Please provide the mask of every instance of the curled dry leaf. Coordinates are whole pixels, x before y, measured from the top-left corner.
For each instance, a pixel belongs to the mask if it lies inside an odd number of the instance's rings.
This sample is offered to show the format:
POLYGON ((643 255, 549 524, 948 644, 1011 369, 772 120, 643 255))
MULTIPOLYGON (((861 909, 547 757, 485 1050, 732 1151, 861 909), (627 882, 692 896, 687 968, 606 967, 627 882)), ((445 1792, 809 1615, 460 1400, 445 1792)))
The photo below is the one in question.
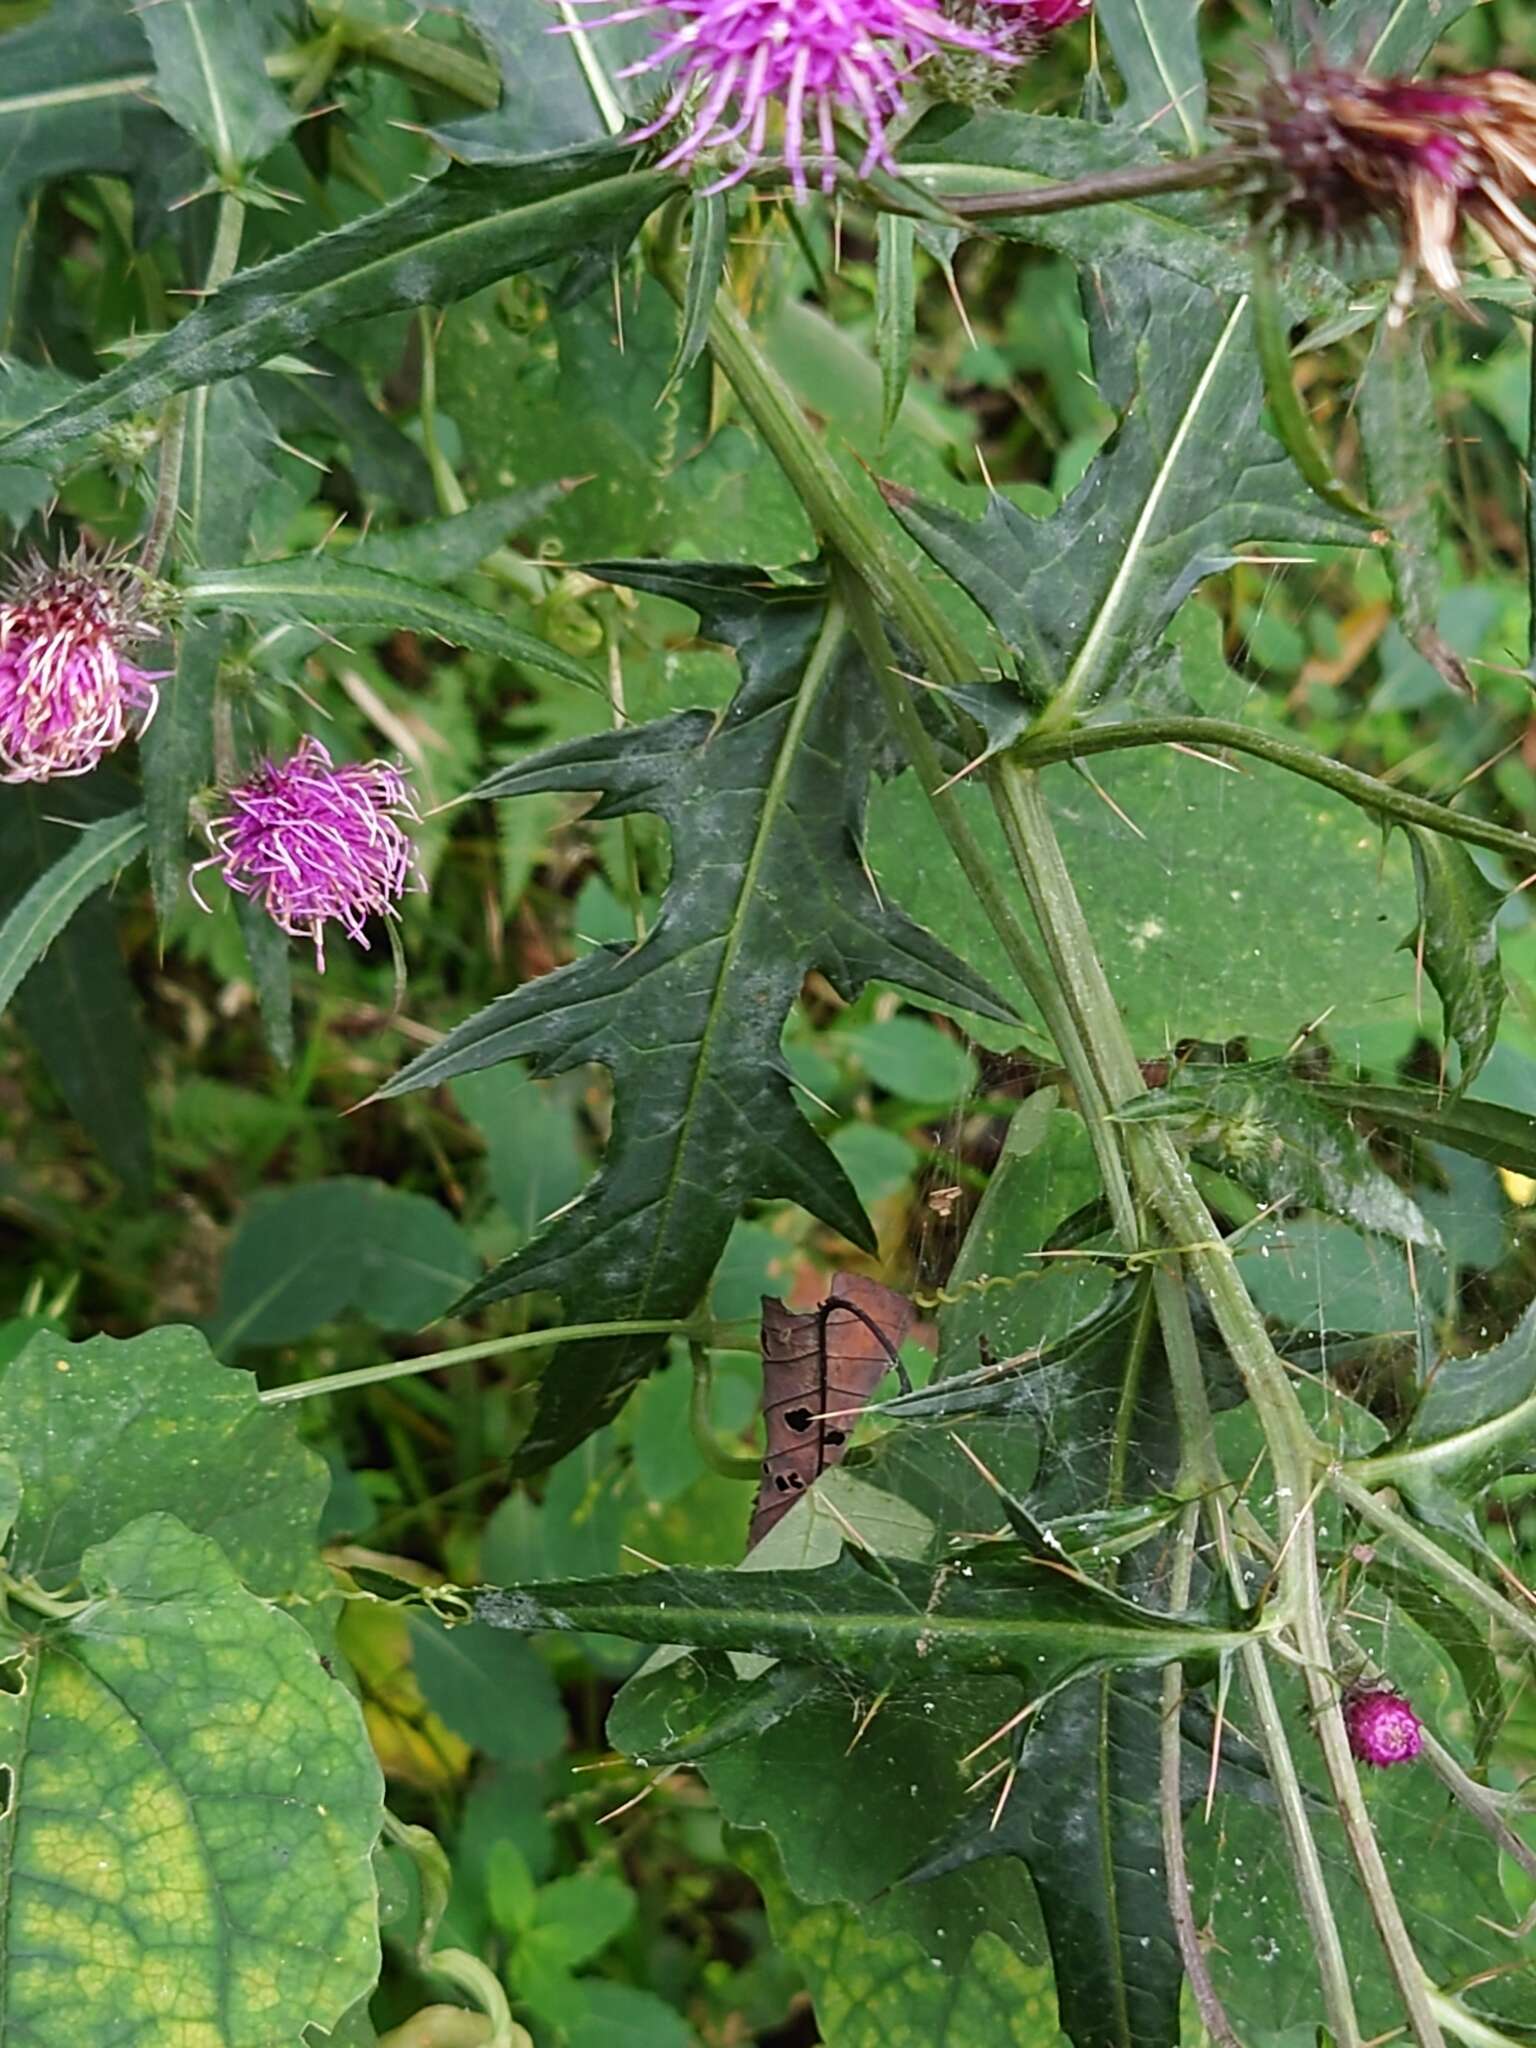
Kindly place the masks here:
POLYGON ((774 1297, 764 1297, 762 1306, 763 1402, 767 1441, 762 1480, 751 1523, 748 1548, 755 1546, 826 1469, 843 1461, 854 1421, 897 1356, 914 1320, 914 1307, 905 1297, 862 1275, 840 1276, 818 1308, 799 1314, 774 1297))

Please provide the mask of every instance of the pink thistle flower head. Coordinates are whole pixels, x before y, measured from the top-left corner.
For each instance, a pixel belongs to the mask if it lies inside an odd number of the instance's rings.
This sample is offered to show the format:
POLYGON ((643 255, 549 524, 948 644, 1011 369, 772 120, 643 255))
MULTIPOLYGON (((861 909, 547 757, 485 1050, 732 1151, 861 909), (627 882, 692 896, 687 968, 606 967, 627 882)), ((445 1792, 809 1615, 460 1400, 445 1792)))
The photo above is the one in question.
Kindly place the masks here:
POLYGON ((1358 1761, 1382 1768, 1413 1760, 1420 1754, 1423 1739, 1421 1723, 1408 1701, 1388 1685, 1353 1690, 1344 1700, 1343 1711, 1351 1752, 1358 1761))
POLYGON ((1464 226, 1475 222, 1526 276, 1536 281, 1536 226, 1524 210, 1536 194, 1536 84, 1510 71, 1492 70, 1430 82, 1374 77, 1337 68, 1318 68, 1275 78, 1250 111, 1225 125, 1264 165, 1269 217, 1337 242, 1376 219, 1387 222, 1401 239, 1404 296, 1421 273, 1443 297, 1456 303, 1461 292, 1457 248, 1464 226))
POLYGON ((687 130, 660 161, 665 168, 734 148, 739 159, 709 190, 733 186, 763 163, 783 161, 798 195, 807 194, 807 148, 820 155, 822 189, 833 190, 838 169, 835 123, 847 113, 861 121, 867 144, 860 175, 876 167, 895 168, 886 130, 904 110, 903 83, 919 63, 944 49, 1001 53, 1001 35, 964 26, 949 17, 936 0, 670 0, 624 0, 594 27, 654 18, 656 49, 621 75, 668 74, 668 97, 656 118, 629 138, 639 142, 685 122, 687 130), (781 140, 769 135, 776 111, 781 117, 781 140))
POLYGON ((157 675, 130 661, 126 650, 147 631, 132 609, 126 572, 81 555, 59 566, 33 565, 10 598, 0 602, 0 782, 17 783, 83 775, 149 723, 158 702, 157 675))
POLYGON ((396 917, 398 902, 408 889, 425 887, 416 869, 412 841, 400 820, 418 817, 407 784, 399 769, 384 761, 335 766, 327 749, 311 735, 285 762, 265 761, 247 781, 222 793, 224 809, 206 828, 214 853, 192 872, 216 865, 230 889, 257 900, 282 931, 313 942, 317 965, 323 972, 325 926, 335 920, 352 940, 367 949, 366 922, 370 916, 396 917))

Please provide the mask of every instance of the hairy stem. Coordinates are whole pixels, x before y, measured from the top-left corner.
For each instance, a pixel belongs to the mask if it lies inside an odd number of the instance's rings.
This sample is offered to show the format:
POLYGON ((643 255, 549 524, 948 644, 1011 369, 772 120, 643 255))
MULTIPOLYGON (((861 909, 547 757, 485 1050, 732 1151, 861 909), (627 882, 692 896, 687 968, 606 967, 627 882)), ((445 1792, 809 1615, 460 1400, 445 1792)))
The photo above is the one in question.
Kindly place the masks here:
POLYGON ((1056 762, 1141 746, 1169 744, 1199 748, 1226 748, 1272 763, 1344 796, 1374 814, 1423 827, 1536 865, 1536 838, 1398 789, 1363 771, 1328 758, 1300 744, 1234 721, 1200 717, 1153 717, 1133 723, 1117 722, 1028 737, 1012 751, 1019 764, 1037 768, 1056 762))
POLYGON ((1003 881, 973 831, 959 798, 946 787, 937 753, 895 665, 880 619, 863 582, 840 563, 833 568, 856 634, 881 689, 886 708, 931 809, 987 917, 1044 1020, 1077 1092, 1117 1232, 1128 1251, 1142 1239, 1135 1204, 1097 1075, 1088 1060, 1057 983, 1017 913, 1003 881))
MULTIPOLYGON (((1209 150, 1196 157, 1089 174, 1071 181, 1022 183, 1017 188, 965 193, 938 190, 944 206, 958 216, 977 219, 998 216, 1024 217, 1057 213, 1093 205, 1230 184, 1242 175, 1252 159, 1236 148, 1209 150)), ((949 177, 968 169, 974 177, 974 167, 945 166, 949 177)), ((919 166, 917 176, 924 184, 933 182, 919 166)), ((1031 174, 1017 173, 1022 180, 1031 174)))
POLYGON ((1428 1996, 1429 1982, 1409 1936, 1366 1808, 1342 1710, 1342 1694, 1331 1668, 1331 1652, 1321 1600, 1310 1503, 1301 1512, 1306 1525, 1291 1544, 1285 1568, 1296 1588, 1295 1626, 1316 1728, 1339 1814, 1414 2040, 1424 2048, 1442 2048, 1444 2034, 1428 1996))
MULTIPOLYGON (((193 504, 200 502, 207 386, 173 398, 167 412, 161 448, 155 501, 140 555, 140 568, 150 577, 159 573, 172 540, 181 508, 184 471, 189 450, 193 461, 189 489, 193 504)), ((205 293, 215 292, 231 277, 237 264, 245 217, 245 203, 227 192, 220 200, 214 245, 205 282, 205 293)))
POLYGON ((1371 1525, 1420 1562, 1445 1583, 1532 1647, 1536 1647, 1536 1617, 1500 1594, 1419 1529, 1408 1517, 1386 1504, 1342 1467, 1333 1467, 1328 1474, 1328 1486, 1371 1525))
MULTIPOLYGON (((1183 1666, 1171 1663, 1163 1673, 1161 1705, 1159 1799, 1168 1903, 1188 1981, 1206 2030, 1220 2048, 1243 2048, 1212 1981, 1194 1917, 1184 1840, 1181 1717, 1184 1694, 1183 1666)), ((1192 1502, 1183 1515, 1178 1535, 1169 1590, 1169 1609, 1181 1612, 1189 1606, 1200 1515, 1198 1506, 1192 1502)))
MULTIPOLYGON (((1357 2048, 1361 2040, 1344 1949, 1307 1811, 1305 1796, 1272 1688, 1262 1647, 1251 1644, 1240 1653, 1239 1663, 1257 1718, 1257 1741, 1280 1806, 1293 1873, 1314 1944, 1326 2021, 1338 2048, 1357 2048)), ((1220 1458, 1188 1300, 1181 1273, 1161 1268, 1153 1274, 1181 1440, 1180 1485, 1199 1489, 1215 1546, 1237 1603, 1246 1605, 1249 1597, 1237 1544, 1228 1518, 1226 1477, 1220 1458)))

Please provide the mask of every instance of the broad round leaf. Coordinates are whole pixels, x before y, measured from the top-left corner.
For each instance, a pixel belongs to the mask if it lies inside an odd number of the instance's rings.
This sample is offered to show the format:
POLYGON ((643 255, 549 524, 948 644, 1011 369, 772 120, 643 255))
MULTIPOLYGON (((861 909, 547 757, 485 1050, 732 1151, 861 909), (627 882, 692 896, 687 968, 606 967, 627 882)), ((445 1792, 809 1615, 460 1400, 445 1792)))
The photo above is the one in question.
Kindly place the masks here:
POLYGON ((381 1782, 354 1699, 328 1675, 300 1626, 242 1588, 218 1545, 166 1515, 148 1515, 89 1552, 82 1567, 91 1602, 71 1619, 41 1622, 0 1641, 0 1752, 13 1788, 3 1847, 11 1884, 0 1962, 0 2037, 40 2048, 111 2042, 121 2048, 295 2048, 305 2025, 330 2026, 367 1991, 377 1973, 376 1894, 370 1854, 381 1822, 381 1782))

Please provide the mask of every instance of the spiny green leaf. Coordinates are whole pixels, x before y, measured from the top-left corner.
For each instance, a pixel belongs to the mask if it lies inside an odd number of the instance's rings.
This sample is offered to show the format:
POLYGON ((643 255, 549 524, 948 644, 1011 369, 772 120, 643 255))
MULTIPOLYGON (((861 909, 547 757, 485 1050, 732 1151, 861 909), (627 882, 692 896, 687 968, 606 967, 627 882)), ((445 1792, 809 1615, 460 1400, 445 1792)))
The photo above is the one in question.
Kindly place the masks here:
POLYGON ((1052 1566, 987 1549, 934 1566, 870 1557, 849 1548, 833 1564, 801 1572, 748 1572, 685 1568, 481 1592, 475 1603, 476 1619, 522 1632, 595 1630, 636 1640, 735 1650, 822 1666, 877 1684, 922 1684, 949 1676, 1014 1676, 1026 1682, 1032 1696, 1094 1670, 1116 1667, 1156 1667, 1182 1658, 1209 1658, 1249 1638, 1200 1614, 1170 1615, 1142 1608, 1084 1579, 1069 1578, 1052 1566))
POLYGON ((1416 70, 1440 39, 1479 0, 1330 0, 1323 6, 1316 0, 1276 0, 1275 23, 1298 63, 1318 62, 1320 35, 1326 62, 1365 66, 1381 74, 1409 74, 1416 70))
POLYGON ((463 0, 460 10, 483 39, 501 77, 501 104, 492 110, 437 126, 433 136, 451 155, 471 163, 504 164, 605 139, 610 126, 593 86, 627 112, 633 87, 614 74, 646 55, 651 47, 650 25, 646 21, 603 23, 601 36, 589 37, 575 8, 566 17, 583 32, 552 34, 561 17, 545 0, 463 0))
POLYGON ((707 344, 710 319, 725 273, 729 228, 729 208, 724 193, 698 195, 692 202, 688 265, 677 349, 659 405, 699 362, 707 344))
POLYGON ((74 1619, 35 1621, 21 1598, 0 1638, 0 1756, 19 1791, 0 1826, 9 1885, 0 1967, 0 2033, 40 2048, 77 2048, 86 2038, 156 2048, 177 2037, 216 2048, 266 2048, 295 2040, 307 2022, 326 2028, 371 1987, 378 1968, 377 1896, 370 1855, 382 1820, 381 1782, 355 1699, 327 1673, 299 1624, 243 1588, 218 1545, 164 1513, 139 1519, 86 1554, 80 1570, 90 1602, 74 1619))
POLYGON ((557 259, 574 247, 622 250, 650 212, 676 188, 666 173, 631 172, 628 152, 603 147, 501 167, 451 167, 443 176, 376 213, 240 274, 170 333, 31 425, 0 440, 4 461, 54 461, 120 419, 157 406, 176 392, 230 377, 302 346, 334 327, 409 306, 450 303, 504 277, 557 259))
POLYGON ((177 638, 173 672, 162 681, 160 703, 141 747, 150 876, 158 912, 163 924, 181 907, 188 873, 189 806, 195 794, 212 780, 214 756, 213 723, 219 671, 227 637, 227 622, 214 618, 186 623, 177 638))
POLYGON ((1187 1142, 1209 1163, 1247 1187, 1269 1206, 1317 1208, 1367 1229, 1426 1246, 1437 1239, 1413 1199, 1384 1172, 1348 1121, 1333 1113, 1280 1063, 1263 1062, 1232 1067, 1188 1065, 1170 1085, 1124 1105, 1117 1115, 1124 1122, 1168 1122, 1184 1125, 1187 1142))
POLYGON ((1504 998, 1504 976, 1498 948, 1497 920, 1505 895, 1486 881, 1465 848, 1440 834, 1404 826, 1410 842, 1419 894, 1420 926, 1407 944, 1416 950, 1441 1000, 1447 1038, 1460 1054, 1459 1091, 1470 1085, 1495 1047, 1504 998))
MULTIPOLYGON (((172 673, 163 679, 158 710, 141 743, 150 875, 162 924, 182 905, 186 873, 189 808, 195 795, 213 779, 215 701, 227 634, 222 621, 195 621, 178 634, 172 673)), ((255 501, 271 473, 266 460, 273 432, 244 378, 211 389, 194 392, 188 402, 180 539, 194 561, 238 560, 246 553, 255 501)))
POLYGON ((196 181, 192 151, 146 96, 154 78, 152 59, 136 9, 117 0, 57 0, 38 17, 0 39, 0 348, 10 346, 10 302, 21 265, 12 260, 26 194, 49 180, 81 170, 141 175, 186 172, 186 186, 196 181))
POLYGON ((135 10, 155 56, 155 95, 178 125, 196 137, 222 179, 232 183, 269 153, 288 134, 296 118, 267 77, 258 18, 246 0, 155 0, 135 10))
POLYGON ((1370 497, 1392 538, 1387 557, 1402 630, 1451 687, 1471 694, 1471 684, 1460 658, 1440 634, 1439 501, 1443 488, 1439 457, 1444 446, 1425 354, 1425 337, 1418 326, 1394 325, 1390 313, 1384 314, 1370 358, 1356 388, 1355 406, 1370 497))
POLYGON ((1000 1856, 1015 1855, 1030 1867, 1051 1943, 1062 2026, 1079 2048, 1165 2048, 1179 2039, 1178 2016, 1183 1970, 1167 1902, 1158 1784, 1162 1708, 1160 1683, 1145 1673, 1121 1673, 1070 1687, 1035 1717, 1015 1752, 1018 1774, 995 1818, 990 1809, 973 1812, 956 1838, 915 1874, 922 1881, 1000 1856))
POLYGON ((301 625, 356 626, 386 632, 414 630, 540 669, 587 690, 602 692, 602 683, 585 665, 535 635, 460 597, 352 559, 348 552, 308 554, 244 568, 194 570, 185 581, 185 596, 190 611, 230 611, 254 618, 277 618, 301 625))
MULTIPOLYGON (((139 1011, 122 955, 114 908, 99 894, 81 905, 26 975, 13 998, 13 1010, 69 1106, 115 1172, 137 1191, 146 1188, 150 1177, 150 1129, 145 1096, 139 1011)), ((129 783, 100 771, 90 777, 47 785, 20 785, 0 790, 0 925, 29 887, 39 883, 64 855, 78 851, 79 826, 119 814, 132 793, 129 783)))
MULTIPOLYGON (((808 971, 819 968, 849 999, 873 979, 989 1016, 1009 1014, 976 975, 879 897, 858 853, 875 734, 867 717, 868 677, 815 588, 775 588, 765 571, 694 565, 597 564, 594 572, 696 607, 706 636, 737 647, 743 684, 722 720, 700 711, 562 746, 491 779, 479 794, 503 799, 545 789, 603 792, 598 818, 657 811, 673 830, 672 880, 658 922, 640 945, 602 949, 499 1000, 414 1062, 382 1092, 390 1096, 527 1055, 541 1074, 596 1059, 613 1073, 619 1105, 605 1166, 582 1199, 472 1292, 474 1305, 535 1288, 563 1292, 592 1319, 688 1315, 699 1300, 744 1202, 777 1197, 797 1201, 858 1244, 873 1238, 849 1181, 797 1107, 779 1043, 783 1020, 808 971)), ((529 1466, 550 1461, 613 1413, 633 1381, 651 1368, 658 1346, 650 1339, 566 1353, 541 1385, 541 1409, 521 1456, 529 1466)))
POLYGON ((1033 518, 999 495, 978 522, 895 491, 890 499, 906 530, 974 597, 1018 659, 1027 682, 1080 710, 1111 691, 1131 689, 1185 598, 1203 577, 1227 565, 1240 542, 1359 542, 1364 530, 1314 497, 1261 424, 1262 394, 1246 301, 1233 302, 1142 263, 1125 263, 1098 276, 1086 299, 1093 325, 1095 369, 1104 394, 1123 416, 1121 431, 1065 504, 1048 519, 1033 518))
POLYGON ((24 978, 83 903, 116 878, 144 847, 145 829, 142 813, 133 809, 81 827, 71 847, 25 891, 0 924, 0 1010, 6 1008, 24 978))
POLYGON ((1421 1086, 1330 1080, 1306 1084, 1322 1101, 1347 1113, 1357 1113, 1413 1137, 1443 1144, 1502 1167, 1536 1177, 1536 1119, 1504 1106, 1421 1086))
POLYGON ((287 935, 270 919, 262 905, 242 893, 236 893, 233 901, 261 1014, 264 1039, 273 1058, 281 1067, 291 1066, 295 1051, 291 948, 287 935))
POLYGON ((875 341, 882 374, 883 402, 881 429, 882 444, 889 435, 900 414, 909 378, 916 317, 914 267, 915 225, 909 218, 893 214, 880 215, 878 235, 875 341))
POLYGON ((1096 19, 1108 40, 1126 89, 1126 99, 1118 118, 1139 132, 1151 129, 1190 155, 1198 149, 1204 121, 1206 90, 1198 33, 1198 10, 1162 0, 1097 0, 1096 19))
POLYGON ((1477 1533, 1473 1504, 1493 1478, 1528 1464, 1531 1433, 1536 1426, 1536 1309, 1532 1307, 1505 1341, 1487 1352, 1439 1361, 1402 1443, 1372 1462, 1436 1521, 1445 1521, 1432 1494, 1455 1501, 1452 1517, 1455 1534, 1477 1533))

